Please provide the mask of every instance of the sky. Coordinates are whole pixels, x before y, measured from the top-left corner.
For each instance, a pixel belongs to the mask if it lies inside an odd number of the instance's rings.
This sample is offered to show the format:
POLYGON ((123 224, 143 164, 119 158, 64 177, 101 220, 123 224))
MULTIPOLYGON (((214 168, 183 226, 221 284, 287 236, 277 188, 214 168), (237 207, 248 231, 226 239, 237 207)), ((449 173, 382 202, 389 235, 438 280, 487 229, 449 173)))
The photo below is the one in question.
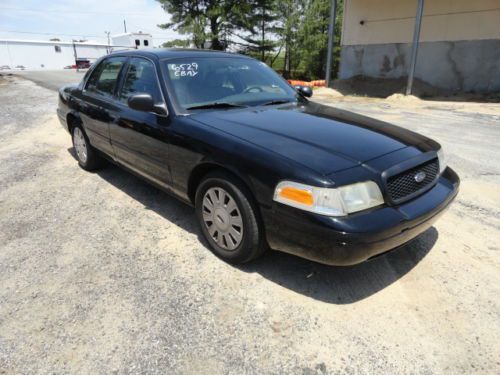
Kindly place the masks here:
POLYGON ((48 0, 0 0, 0 39, 15 39, 46 40, 56 37, 64 41, 70 41, 74 39, 84 39, 106 43, 107 39, 105 32, 111 32, 111 35, 124 32, 123 19, 127 24, 127 31, 132 32, 140 31, 153 34, 154 45, 157 46, 164 42, 178 38, 186 38, 171 30, 164 30, 157 27, 158 24, 169 22, 169 17, 156 0, 48 0))

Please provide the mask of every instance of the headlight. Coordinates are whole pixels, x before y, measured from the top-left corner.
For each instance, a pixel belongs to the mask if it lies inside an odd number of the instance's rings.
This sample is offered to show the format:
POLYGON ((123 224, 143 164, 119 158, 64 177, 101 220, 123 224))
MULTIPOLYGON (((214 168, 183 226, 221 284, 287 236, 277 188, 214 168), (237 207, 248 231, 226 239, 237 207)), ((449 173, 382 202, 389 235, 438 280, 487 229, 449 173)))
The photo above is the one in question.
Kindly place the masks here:
POLYGON ((446 168, 447 167, 444 153, 443 148, 440 148, 437 152, 438 159, 439 165, 440 174, 443 173, 446 168))
POLYGON ((287 205, 308 211, 329 216, 344 216, 348 214, 363 210, 383 204, 384 202, 381 192, 377 184, 372 181, 357 183, 336 188, 321 188, 288 181, 282 181, 277 185, 274 195, 274 200, 287 205))

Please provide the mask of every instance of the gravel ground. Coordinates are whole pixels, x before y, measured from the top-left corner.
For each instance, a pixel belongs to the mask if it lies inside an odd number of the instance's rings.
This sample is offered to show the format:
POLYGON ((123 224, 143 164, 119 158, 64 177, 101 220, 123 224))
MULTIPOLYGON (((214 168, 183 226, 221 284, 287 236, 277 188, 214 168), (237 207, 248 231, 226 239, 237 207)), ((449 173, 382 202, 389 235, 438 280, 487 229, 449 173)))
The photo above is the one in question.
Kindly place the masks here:
POLYGON ((86 373, 91 374, 254 374, 498 374, 500 370, 500 257, 500 112, 496 107, 422 102, 416 105, 365 100, 338 100, 337 105, 395 122, 438 139, 446 148, 449 162, 463 178, 459 198, 434 227, 403 248, 356 267, 340 268, 324 266, 273 251, 256 262, 240 267, 229 266, 211 254, 201 236, 191 209, 112 165, 95 174, 80 170, 72 154, 70 139, 55 117, 56 93, 14 76, 0 79, 0 374, 86 373))

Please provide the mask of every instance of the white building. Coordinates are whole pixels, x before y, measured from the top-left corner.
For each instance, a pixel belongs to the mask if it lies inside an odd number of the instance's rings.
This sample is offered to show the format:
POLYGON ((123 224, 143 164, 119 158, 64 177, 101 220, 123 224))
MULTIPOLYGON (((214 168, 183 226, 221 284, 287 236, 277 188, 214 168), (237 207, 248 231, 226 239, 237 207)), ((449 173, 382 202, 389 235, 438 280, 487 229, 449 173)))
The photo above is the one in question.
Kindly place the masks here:
POLYGON ((78 61, 86 61, 93 62, 98 58, 108 53, 110 48, 106 44, 92 43, 86 42, 82 43, 78 42, 43 41, 29 40, 0 40, 0 66, 6 65, 12 68, 19 66, 23 66, 27 69, 61 69, 69 65, 74 65, 78 61))
POLYGON ((18 66, 23 66, 27 69, 62 69, 67 66, 71 66, 80 63, 92 63, 102 56, 114 51, 130 49, 153 47, 153 40, 151 34, 137 33, 129 33, 112 36, 112 45, 110 45, 94 42, 74 42, 52 41, 26 40, 0 39, 0 66, 8 66, 11 68, 18 66))
POLYGON ((115 50, 121 49, 118 46, 130 46, 134 47, 138 49, 147 48, 153 48, 153 39, 151 34, 144 33, 140 32, 134 33, 130 33, 125 33, 112 36, 113 46, 116 46, 114 49, 115 50))
MULTIPOLYGON (((424 4, 419 45, 416 64, 415 77, 433 86, 453 92, 500 92, 500 0, 426 0, 424 4)), ((344 0, 341 61, 339 75, 341 79, 348 79, 358 76, 365 76, 380 79, 388 78, 393 79, 406 78, 410 68, 417 4, 417 0, 344 0)))

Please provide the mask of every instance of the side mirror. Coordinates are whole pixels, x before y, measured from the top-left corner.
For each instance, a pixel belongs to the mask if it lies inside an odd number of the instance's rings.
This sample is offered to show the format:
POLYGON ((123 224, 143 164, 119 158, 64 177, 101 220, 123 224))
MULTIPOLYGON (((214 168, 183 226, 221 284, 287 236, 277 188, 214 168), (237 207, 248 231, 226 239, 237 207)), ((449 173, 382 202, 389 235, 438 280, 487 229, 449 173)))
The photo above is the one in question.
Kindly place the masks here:
POLYGON ((312 97, 313 93, 313 91, 311 87, 299 85, 294 86, 294 88, 304 96, 310 98, 308 97, 312 97))
POLYGON ((153 98, 150 94, 144 93, 138 93, 130 96, 127 102, 129 107, 135 110, 146 112, 155 112, 155 104, 153 98))
POLYGON ((168 112, 167 108, 165 104, 155 104, 153 97, 147 93, 136 93, 129 97, 127 102, 129 107, 135 110, 146 112, 153 112, 159 115, 164 117, 168 116, 168 112))

